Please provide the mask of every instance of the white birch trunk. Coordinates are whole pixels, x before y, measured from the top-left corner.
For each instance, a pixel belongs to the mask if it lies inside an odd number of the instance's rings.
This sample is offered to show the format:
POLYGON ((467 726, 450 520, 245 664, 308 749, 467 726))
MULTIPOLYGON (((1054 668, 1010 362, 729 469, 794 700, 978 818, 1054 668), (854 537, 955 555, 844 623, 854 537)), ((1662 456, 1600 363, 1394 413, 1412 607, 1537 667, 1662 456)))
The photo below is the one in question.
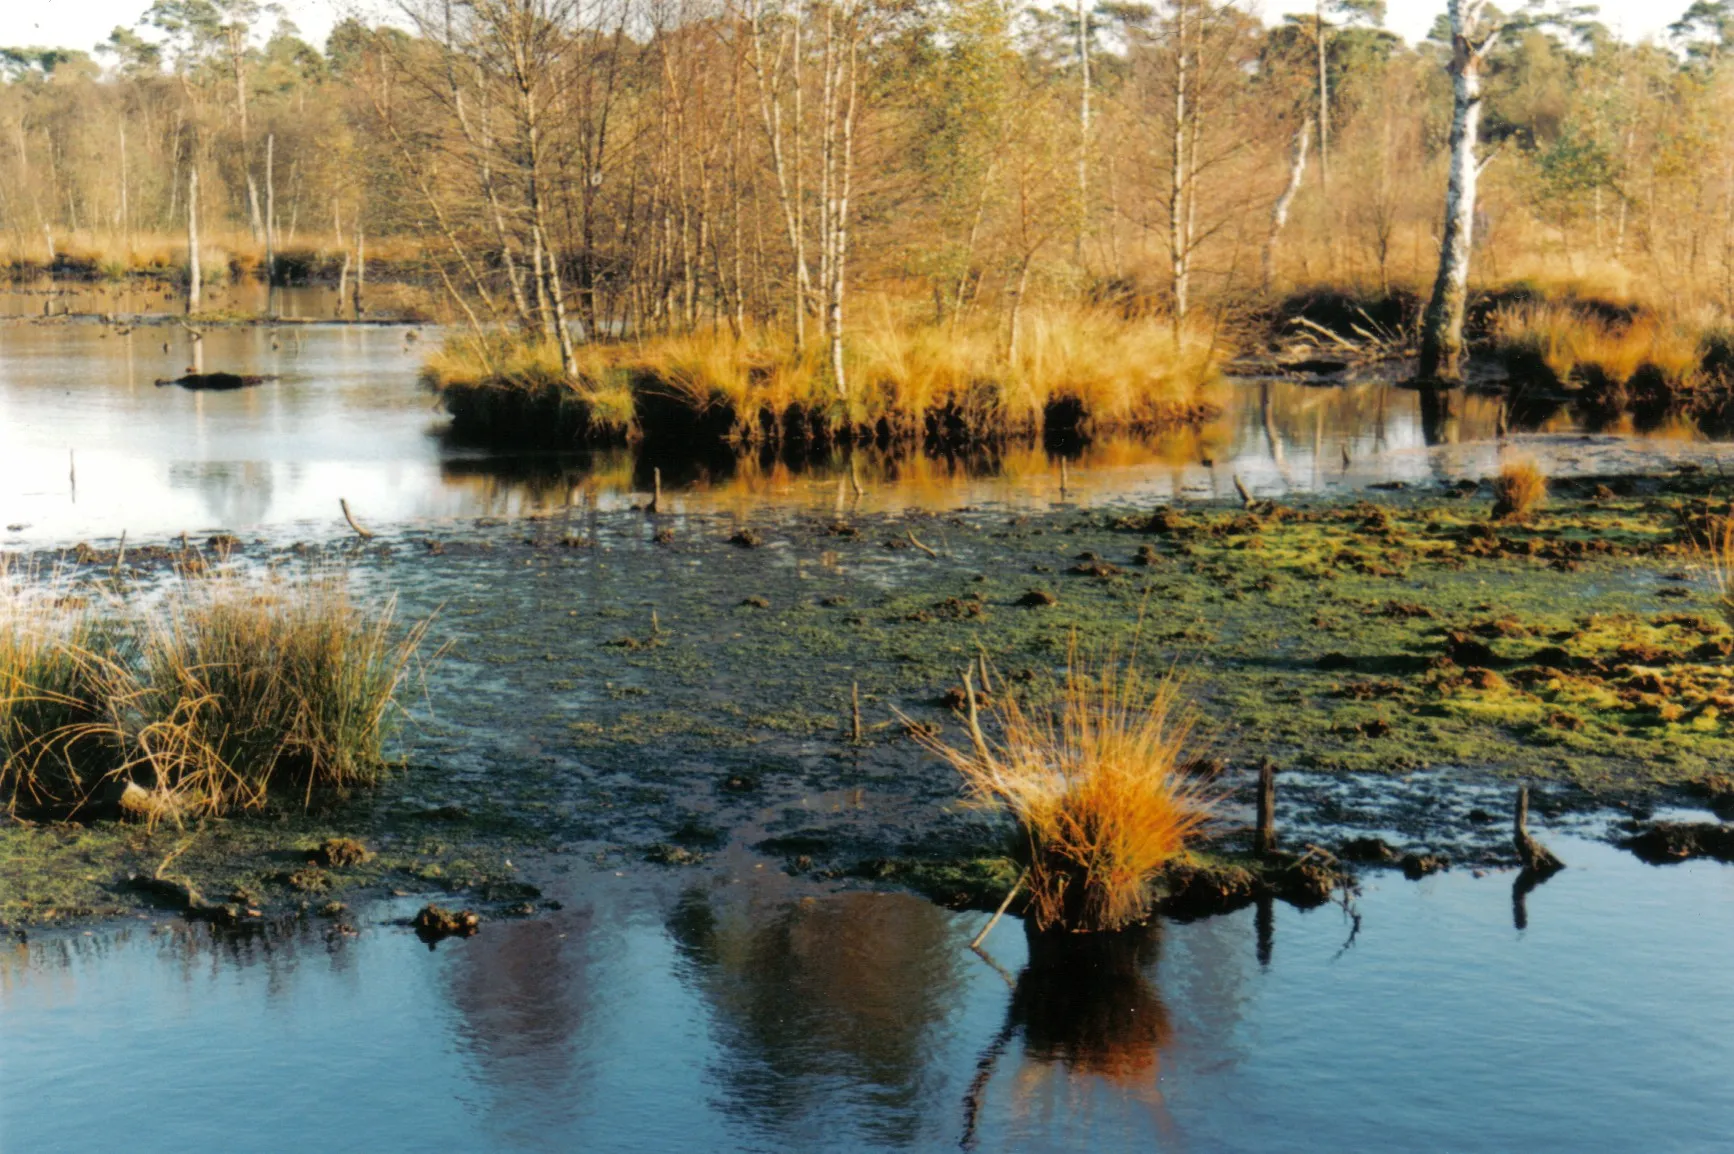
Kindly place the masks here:
POLYGON ((1176 9, 1176 66, 1171 147, 1170 186, 1168 209, 1168 226, 1171 267, 1172 323, 1177 339, 1182 329, 1188 309, 1189 287, 1189 254, 1185 246, 1183 235, 1187 189, 1186 168, 1187 89, 1190 67, 1186 37, 1186 6, 1183 0, 1176 9))
POLYGON ((1267 291, 1274 283, 1276 255, 1282 233, 1287 223, 1292 204, 1300 189, 1308 155, 1312 130, 1312 121, 1303 119, 1292 141, 1290 170, 1288 181, 1272 208, 1270 229, 1263 255, 1263 285, 1267 291))
POLYGON ((188 225, 188 286, 187 311, 189 315, 197 313, 201 307, 201 288, 202 276, 200 260, 200 247, 197 212, 198 200, 198 180, 196 168, 189 168, 189 179, 187 215, 188 225))
POLYGON ((1076 13, 1081 86, 1079 113, 1079 140, 1077 164, 1078 202, 1078 225, 1074 257, 1075 263, 1082 264, 1084 239, 1088 226, 1088 154, 1091 113, 1092 82, 1091 78, 1088 30, 1088 9, 1084 0, 1077 0, 1076 13))
POLYGON ((1464 323, 1479 165, 1476 154, 1481 113, 1481 68, 1485 53, 1497 32, 1480 28, 1487 0, 1450 0, 1448 11, 1452 32, 1453 50, 1450 70, 1453 77, 1454 108, 1450 137, 1450 159, 1443 234, 1438 271, 1432 295, 1424 316, 1418 372, 1420 380, 1457 379, 1461 374, 1464 323))
POLYGON ((1317 77, 1317 110, 1321 187, 1328 190, 1329 180, 1329 91, 1328 86, 1326 25, 1323 0, 1316 0, 1315 34, 1317 77))

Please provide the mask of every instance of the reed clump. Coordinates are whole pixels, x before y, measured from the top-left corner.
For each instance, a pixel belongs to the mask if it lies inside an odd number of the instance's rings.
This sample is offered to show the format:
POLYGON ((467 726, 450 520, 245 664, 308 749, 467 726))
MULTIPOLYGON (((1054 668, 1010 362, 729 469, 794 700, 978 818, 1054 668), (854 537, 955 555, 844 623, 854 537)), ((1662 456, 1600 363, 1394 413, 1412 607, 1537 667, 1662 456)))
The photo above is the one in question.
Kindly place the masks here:
POLYGON ((331 577, 252 584, 235 577, 188 583, 149 612, 109 606, 99 626, 81 610, 58 617, 36 605, 30 626, 0 628, 0 799, 8 809, 74 813, 120 798, 129 785, 150 795, 152 815, 254 811, 281 797, 307 805, 315 795, 376 784, 387 767, 385 746, 400 715, 399 698, 425 634, 425 623, 400 630, 392 605, 373 612, 353 603, 343 582, 331 577))
POLYGON ((1121 929, 1147 919, 1151 908, 1150 882, 1165 865, 1186 853, 1211 819, 1215 799, 1182 758, 1191 727, 1172 676, 1152 684, 1131 664, 1108 658, 1092 669, 1073 651, 1060 697, 1054 705, 1027 708, 1010 696, 992 708, 1001 736, 997 742, 988 740, 973 721, 970 747, 957 748, 936 737, 922 736, 924 744, 958 770, 972 799, 1011 814, 1019 825, 1018 857, 1027 870, 1028 916, 1038 930, 1101 932, 1121 929))
POLYGON ((536 445, 552 445, 591 441, 618 442, 628 440, 635 427, 635 407, 628 373, 615 365, 603 346, 582 346, 576 377, 570 378, 562 373, 558 346, 551 341, 494 334, 481 339, 468 333, 452 335, 423 362, 421 383, 437 395, 453 419, 454 432, 463 438, 488 442, 512 441, 536 445))
POLYGON ((54 806, 64 799, 86 795, 124 759, 113 709, 116 689, 124 689, 124 669, 103 652, 113 653, 124 643, 118 636, 101 633, 85 610, 73 606, 50 612, 9 597, 0 601, 0 795, 9 810, 54 806))
MULTIPOLYGON (((48 236, 32 233, 12 233, 0 238, 0 278, 53 276, 77 280, 121 280, 130 277, 162 278, 184 276, 187 262, 187 244, 184 232, 79 230, 48 236)), ((346 256, 355 264, 354 242, 331 235, 315 236, 304 233, 280 242, 274 255, 278 283, 338 278, 346 256)), ((266 249, 263 239, 244 229, 206 229, 201 241, 201 260, 206 280, 265 278, 266 249)), ((424 241, 414 235, 367 238, 365 253, 370 279, 423 274, 428 263, 424 241)))
POLYGON ((536 440, 553 427, 570 440, 628 440, 668 430, 691 436, 696 429, 721 441, 752 445, 794 440, 903 442, 934 438, 967 441, 1060 432, 1155 428, 1208 415, 1200 391, 1215 380, 1226 352, 1201 322, 1176 330, 1164 320, 1128 317, 1104 307, 1053 305, 1026 309, 1014 348, 1000 319, 990 316, 942 324, 916 318, 894 301, 869 308, 846 344, 844 382, 839 388, 821 341, 798 348, 786 331, 754 328, 685 333, 582 346, 572 376, 562 374, 556 347, 536 337, 455 335, 423 364, 423 380, 452 414, 455 433, 495 440, 536 440))
POLYGON ((1527 518, 1545 502, 1547 494, 1547 477, 1533 460, 1524 459, 1508 463, 1502 467, 1493 482, 1494 504, 1492 513, 1494 520, 1521 520, 1527 518))
POLYGON ((1501 306, 1492 312, 1489 341, 1492 350, 1521 382, 1531 381, 1615 396, 1619 400, 1672 399, 1691 391, 1697 383, 1705 357, 1706 321, 1690 318, 1667 320, 1636 306, 1614 306, 1576 301, 1537 301, 1501 306))

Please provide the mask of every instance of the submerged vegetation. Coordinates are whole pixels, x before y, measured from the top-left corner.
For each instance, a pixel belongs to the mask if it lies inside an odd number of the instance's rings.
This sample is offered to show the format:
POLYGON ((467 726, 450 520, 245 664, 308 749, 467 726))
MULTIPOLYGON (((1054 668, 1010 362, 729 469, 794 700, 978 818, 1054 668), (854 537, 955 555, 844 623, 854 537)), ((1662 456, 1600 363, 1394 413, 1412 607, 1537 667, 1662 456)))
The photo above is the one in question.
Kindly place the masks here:
POLYGON ((990 743, 978 726, 973 686, 969 696, 971 747, 959 748, 923 733, 922 742, 957 769, 973 798, 1011 813, 1020 828, 1016 857, 1024 864, 1029 895, 1027 913, 1038 930, 1112 931, 1144 920, 1151 907, 1150 885, 1159 872, 1199 838, 1211 813, 1211 799, 1183 761, 1188 727, 1173 678, 1151 686, 1132 664, 1109 658, 1090 668, 1073 650, 1058 705, 1029 708, 1010 695, 992 706, 1002 729, 999 741, 990 743))
POLYGON ((397 629, 391 607, 374 614, 356 605, 335 577, 253 584, 236 577, 190 581, 153 607, 59 605, 12 586, 0 614, 0 803, 10 812, 61 814, 123 810, 145 818, 260 810, 274 798, 308 805, 316 794, 375 784, 386 766, 384 747, 424 628, 397 629))

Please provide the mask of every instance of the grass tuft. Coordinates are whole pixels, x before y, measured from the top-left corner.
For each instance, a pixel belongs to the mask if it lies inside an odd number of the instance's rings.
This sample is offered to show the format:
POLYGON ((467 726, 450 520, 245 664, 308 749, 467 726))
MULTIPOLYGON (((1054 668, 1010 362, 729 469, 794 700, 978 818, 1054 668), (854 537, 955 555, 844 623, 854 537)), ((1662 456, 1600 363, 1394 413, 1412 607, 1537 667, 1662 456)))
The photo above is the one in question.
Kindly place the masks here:
POLYGON ((1002 736, 996 744, 976 734, 970 748, 960 749, 928 735, 921 742, 957 769, 973 799, 1013 814, 1022 832, 1020 856, 1028 871, 1029 915, 1037 928, 1089 932, 1117 930, 1144 920, 1150 911, 1149 883, 1158 871, 1198 838, 1213 813, 1214 797, 1185 769, 1182 754, 1191 728, 1172 677, 1152 684, 1130 664, 1108 659, 1090 669, 1073 650, 1058 705, 1027 710, 1011 697, 993 708, 1002 736))
POLYGON ((1494 502, 1492 515, 1495 520, 1522 520, 1527 518, 1545 502, 1547 494, 1547 478, 1533 459, 1524 459, 1511 462, 1502 467, 1493 482, 1494 502))
POLYGON ((98 796, 149 797, 149 806, 121 806, 154 819, 161 816, 258 810, 279 796, 309 804, 315 794, 375 784, 386 770, 385 745, 400 714, 398 699, 425 634, 425 623, 399 630, 391 605, 375 613, 355 605, 341 580, 328 576, 255 585, 233 578, 188 583, 150 614, 114 606, 100 626, 88 610, 42 604, 11 589, 0 612, 0 803, 11 811, 79 812, 98 796))
POLYGON ((426 627, 417 625, 399 640, 392 605, 373 615, 355 606, 340 580, 319 578, 299 583, 274 583, 261 588, 225 581, 190 586, 144 631, 138 709, 144 719, 132 737, 140 768, 145 768, 157 789, 178 795, 185 810, 215 813, 263 808, 273 793, 295 793, 306 803, 314 793, 376 784, 385 768, 384 745, 397 714, 396 700, 426 627))

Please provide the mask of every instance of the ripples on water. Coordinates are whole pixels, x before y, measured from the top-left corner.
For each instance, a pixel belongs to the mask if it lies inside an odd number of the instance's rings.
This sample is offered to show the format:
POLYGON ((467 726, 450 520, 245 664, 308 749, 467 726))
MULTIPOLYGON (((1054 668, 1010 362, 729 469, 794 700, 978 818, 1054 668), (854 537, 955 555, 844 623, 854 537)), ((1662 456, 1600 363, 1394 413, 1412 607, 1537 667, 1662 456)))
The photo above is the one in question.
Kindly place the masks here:
POLYGON ((1725 961, 1734 945, 1734 871, 1709 863, 1652 869, 1598 842, 1554 839, 1572 867, 1527 896, 1527 929, 1513 928, 1512 875, 1454 872, 1414 883, 1375 873, 1355 904, 1359 933, 1341 908, 1259 911, 1170 925, 1094 981, 1032 957, 1016 922, 1003 922, 986 943, 1003 975, 964 948, 983 916, 952 914, 905 895, 809 894, 788 879, 749 872, 733 879, 583 877, 556 888, 567 908, 534 921, 488 923, 478 937, 427 949, 406 930, 368 922, 357 937, 326 937, 323 925, 232 940, 178 922, 34 941, 0 954, 0 1147, 8 1151, 356 1150, 953 1149, 966 1138, 982 1150, 1174 1149, 1203 1151, 1721 1149, 1734 1111, 1734 1014, 1725 961))
MULTIPOLYGON (((135 541, 211 529, 317 536, 342 532, 336 501, 345 496, 364 518, 385 524, 521 514, 579 503, 618 509, 643 499, 659 466, 676 508, 742 510, 767 506, 822 511, 853 501, 856 480, 865 488, 859 508, 877 512, 991 503, 1037 509, 1059 502, 1134 502, 1233 497, 1235 475, 1263 495, 1343 491, 1395 480, 1418 485, 1493 472, 1498 462, 1499 399, 1463 393, 1432 399, 1383 381, 1321 388, 1292 382, 1234 383, 1217 389, 1221 419, 1150 440, 1107 439, 1057 452, 1031 445, 965 456, 844 454, 793 463, 770 457, 619 451, 511 456, 465 451, 441 441, 442 418, 415 380, 422 351, 438 334, 404 327, 287 326, 210 329, 204 341, 205 369, 280 375, 278 383, 232 393, 199 393, 153 385, 184 372, 191 357, 189 335, 177 326, 144 326, 123 335, 99 324, 8 324, 0 328, 0 543, 57 543, 129 532, 135 541)), ((1688 424, 1664 424, 1637 435, 1629 419, 1585 437, 1570 411, 1532 414, 1519 441, 1554 474, 1613 471, 1711 455, 1702 435, 1688 424)))

